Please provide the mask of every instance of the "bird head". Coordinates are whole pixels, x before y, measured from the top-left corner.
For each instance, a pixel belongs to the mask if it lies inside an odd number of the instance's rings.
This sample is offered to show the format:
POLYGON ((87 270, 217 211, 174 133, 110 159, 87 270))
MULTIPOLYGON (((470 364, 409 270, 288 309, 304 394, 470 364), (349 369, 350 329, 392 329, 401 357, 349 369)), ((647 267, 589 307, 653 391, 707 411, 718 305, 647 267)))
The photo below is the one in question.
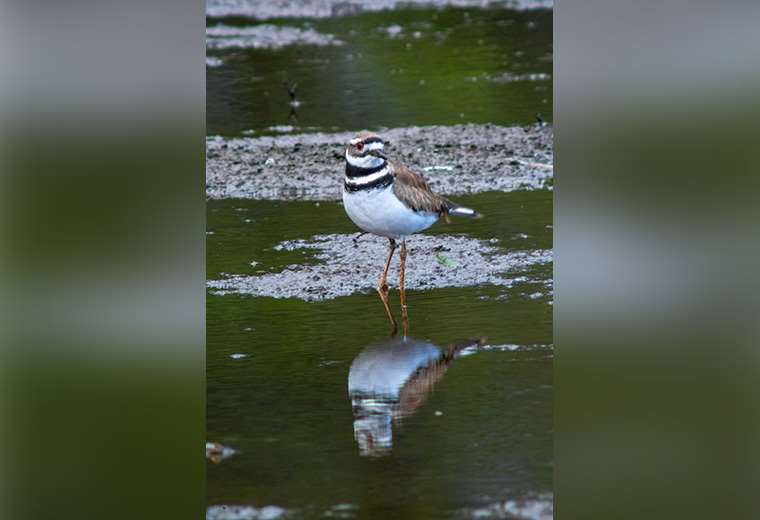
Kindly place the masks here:
POLYGON ((363 168, 374 168, 383 165, 386 159, 383 153, 385 144, 382 138, 376 134, 369 132, 362 132, 348 142, 346 146, 345 155, 347 162, 356 167, 363 168))

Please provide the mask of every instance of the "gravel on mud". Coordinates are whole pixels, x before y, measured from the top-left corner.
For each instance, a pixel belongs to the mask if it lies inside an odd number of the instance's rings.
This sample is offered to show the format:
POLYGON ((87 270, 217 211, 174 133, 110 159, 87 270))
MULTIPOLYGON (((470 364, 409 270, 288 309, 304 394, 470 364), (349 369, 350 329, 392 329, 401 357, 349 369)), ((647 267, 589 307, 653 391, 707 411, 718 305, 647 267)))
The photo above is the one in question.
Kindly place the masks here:
MULTIPOLYGON (((281 298, 295 298, 307 301, 319 301, 374 290, 388 251, 388 240, 366 234, 354 243, 354 235, 346 234, 316 235, 308 240, 285 241, 275 246, 274 250, 312 250, 318 264, 288 265, 281 272, 258 275, 227 275, 220 279, 206 282, 214 295, 240 294, 281 298)), ((438 236, 416 235, 407 241, 408 252, 405 287, 411 290, 423 290, 447 287, 463 287, 489 284, 510 287, 515 283, 529 281, 527 275, 534 266, 552 262, 552 250, 527 250, 507 252, 497 246, 497 240, 481 240, 460 236, 438 236)), ((398 286, 398 254, 395 254, 388 277, 388 285, 393 288, 398 286)))
MULTIPOLYGON (((482 125, 466 124, 450 126, 408 127, 377 131, 387 142, 385 151, 389 158, 401 162, 422 174, 433 190, 446 195, 468 194, 490 191, 506 192, 524 189, 550 188, 553 177, 553 130, 551 126, 507 127, 488 124, 482 125)), ((206 184, 207 197, 214 199, 235 198, 282 200, 341 200, 344 167, 344 146, 357 132, 285 134, 273 136, 226 138, 218 136, 207 137, 206 184)))

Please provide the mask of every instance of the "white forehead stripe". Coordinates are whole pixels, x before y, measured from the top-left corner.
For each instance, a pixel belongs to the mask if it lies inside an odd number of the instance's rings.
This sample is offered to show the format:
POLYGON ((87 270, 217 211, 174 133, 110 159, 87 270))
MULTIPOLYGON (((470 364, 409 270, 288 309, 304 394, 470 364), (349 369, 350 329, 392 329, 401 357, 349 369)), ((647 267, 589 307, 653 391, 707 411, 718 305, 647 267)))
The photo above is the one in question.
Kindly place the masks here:
POLYGON ((373 182, 387 175, 388 173, 388 168, 384 168, 379 171, 372 174, 360 177, 356 177, 352 178, 346 177, 345 180, 346 183, 352 186, 360 186, 368 184, 373 182))
MULTIPOLYGON (((383 141, 377 141, 366 144, 367 148, 369 150, 383 149, 384 145, 383 141)), ((351 145, 355 145, 362 141, 363 139, 359 137, 350 140, 349 143, 351 145)))

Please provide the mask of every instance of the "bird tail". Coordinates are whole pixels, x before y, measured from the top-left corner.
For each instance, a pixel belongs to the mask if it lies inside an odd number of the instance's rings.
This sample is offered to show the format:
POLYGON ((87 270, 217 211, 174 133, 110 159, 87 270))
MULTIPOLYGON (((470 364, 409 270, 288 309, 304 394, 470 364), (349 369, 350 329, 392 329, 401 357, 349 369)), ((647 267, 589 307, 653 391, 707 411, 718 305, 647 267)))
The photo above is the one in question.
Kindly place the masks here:
POLYGON ((448 210, 448 215, 459 216, 474 218, 479 218, 483 216, 481 214, 472 209, 461 206, 457 206, 452 204, 452 205, 448 210))
POLYGON ((487 340, 487 336, 481 336, 472 338, 464 342, 457 344, 453 344, 449 345, 447 349, 444 353, 443 358, 446 362, 450 362, 464 349, 472 347, 476 348, 485 344, 487 340))

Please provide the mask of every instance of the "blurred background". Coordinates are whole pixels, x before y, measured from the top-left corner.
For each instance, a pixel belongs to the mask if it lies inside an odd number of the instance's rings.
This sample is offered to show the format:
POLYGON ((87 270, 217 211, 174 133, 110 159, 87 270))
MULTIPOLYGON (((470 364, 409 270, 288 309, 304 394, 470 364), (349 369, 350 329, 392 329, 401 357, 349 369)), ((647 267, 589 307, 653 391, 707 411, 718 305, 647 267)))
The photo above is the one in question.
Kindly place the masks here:
MULTIPOLYGON (((5 3, 2 7, 2 83, 3 261, 2 442, 2 506, 4 518, 189 518, 205 514, 205 462, 197 455, 204 440, 204 269, 205 5, 185 2, 85 2, 5 3)), ((755 2, 591 2, 554 8, 554 63, 556 155, 555 222, 554 499, 558 518, 753 518, 757 457, 750 443, 757 426, 752 389, 757 378, 757 174, 758 11, 755 2)), ((258 128, 253 124, 211 119, 214 107, 209 107, 209 123, 217 134, 258 128)))
POLYGON ((3 179, 3 273, 2 426, 2 518, 198 518, 204 511, 204 465, 199 455, 204 439, 204 158, 205 112, 203 5, 197 2, 73 2, 31 3, 10 1, 1 5, 3 83, 0 89, 3 179))
POLYGON ((755 2, 591 2, 555 8, 555 140, 556 144, 555 239, 556 312, 555 407, 555 512, 559 518, 698 518, 719 517, 750 518, 757 515, 754 494, 757 458, 747 442, 757 425, 755 413, 746 413, 757 376, 758 314, 758 207, 755 198, 759 178, 755 143, 758 129, 759 41, 754 22, 760 13, 755 2))

